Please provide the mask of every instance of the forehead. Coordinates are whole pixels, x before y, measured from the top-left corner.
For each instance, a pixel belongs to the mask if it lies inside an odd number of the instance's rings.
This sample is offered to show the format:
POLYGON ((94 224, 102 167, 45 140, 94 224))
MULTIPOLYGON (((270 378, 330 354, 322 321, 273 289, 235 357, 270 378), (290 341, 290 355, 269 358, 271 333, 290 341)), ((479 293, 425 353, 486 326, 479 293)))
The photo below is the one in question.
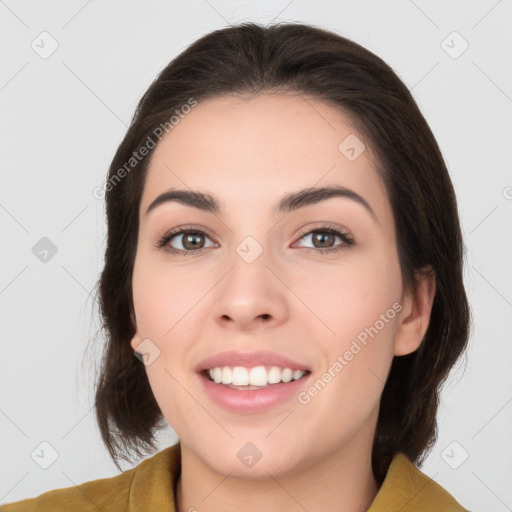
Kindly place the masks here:
POLYGON ((201 101, 172 128, 159 142, 152 155, 141 203, 141 213, 158 194, 174 187, 208 192, 220 200, 222 210, 232 211, 256 204, 261 208, 271 208, 285 194, 302 188, 340 185, 351 189, 365 197, 379 216, 390 215, 384 184, 376 171, 373 157, 361 134, 357 133, 348 116, 335 106, 303 95, 262 94, 253 97, 225 96, 201 101))

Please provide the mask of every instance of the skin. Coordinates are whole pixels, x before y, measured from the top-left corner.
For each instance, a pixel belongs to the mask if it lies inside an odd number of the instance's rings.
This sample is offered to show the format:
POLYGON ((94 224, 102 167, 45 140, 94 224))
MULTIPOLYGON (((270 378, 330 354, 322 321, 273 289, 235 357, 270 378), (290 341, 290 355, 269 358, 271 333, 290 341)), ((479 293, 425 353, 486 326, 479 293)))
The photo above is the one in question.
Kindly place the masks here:
MULTIPOLYGON (((141 199, 138 243, 133 276, 136 334, 130 344, 134 350, 147 337, 160 349, 160 355, 146 369, 151 388, 166 420, 182 441, 182 470, 176 494, 176 510, 225 511, 273 511, 367 510, 379 490, 371 468, 371 452, 382 391, 394 356, 416 351, 427 329, 436 283, 424 277, 415 293, 405 290, 400 271, 391 206, 369 147, 354 161, 349 161, 337 148, 349 134, 357 134, 346 115, 327 103, 300 95, 266 93, 254 96, 220 97, 201 102, 155 147, 141 199), (207 397, 193 368, 206 357, 230 349, 245 351, 271 350, 308 363, 313 373, 310 383, 319 379, 365 328, 373 325, 397 300, 403 308, 306 406, 295 399, 257 414, 237 414, 223 409, 207 397), (376 221, 364 207, 351 199, 335 197, 287 214, 273 214, 273 207, 283 195, 300 189, 340 184, 363 196, 376 214, 376 221), (172 187, 202 191, 220 200, 222 214, 207 213, 176 202, 162 204, 146 215, 146 208, 158 195, 172 187), (198 242, 208 247, 202 252, 184 257, 154 246, 172 228, 189 225, 209 232, 198 242), (323 224, 347 230, 356 242, 336 252, 322 254, 311 237, 300 233, 320 228, 323 224), (235 250, 246 236, 253 236, 264 252, 250 265, 235 250), (249 441, 261 451, 263 457, 249 469, 235 455, 249 441)), ((169 245, 185 251, 185 235, 177 235, 169 245)), ((329 246, 344 245, 342 240, 335 236, 329 246)))

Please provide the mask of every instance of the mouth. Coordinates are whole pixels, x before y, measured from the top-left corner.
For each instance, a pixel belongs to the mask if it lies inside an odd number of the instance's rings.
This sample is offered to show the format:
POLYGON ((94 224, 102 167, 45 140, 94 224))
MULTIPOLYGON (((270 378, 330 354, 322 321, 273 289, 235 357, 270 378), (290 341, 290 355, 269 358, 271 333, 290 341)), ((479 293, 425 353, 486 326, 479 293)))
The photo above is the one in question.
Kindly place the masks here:
POLYGON ((258 366, 250 368, 238 366, 231 367, 227 366, 216 367, 200 370, 196 372, 206 396, 212 401, 225 410, 237 414, 260 414, 277 407, 289 404, 307 384, 307 382, 311 377, 311 371, 272 366, 268 367, 258 366))
POLYGON ((199 372, 201 376, 210 382, 226 388, 243 391, 253 391, 271 388, 298 381, 308 376, 311 372, 307 369, 299 370, 293 370, 290 368, 283 368, 275 366, 260 366, 249 368, 239 366, 233 367, 217 367, 203 370, 199 372))

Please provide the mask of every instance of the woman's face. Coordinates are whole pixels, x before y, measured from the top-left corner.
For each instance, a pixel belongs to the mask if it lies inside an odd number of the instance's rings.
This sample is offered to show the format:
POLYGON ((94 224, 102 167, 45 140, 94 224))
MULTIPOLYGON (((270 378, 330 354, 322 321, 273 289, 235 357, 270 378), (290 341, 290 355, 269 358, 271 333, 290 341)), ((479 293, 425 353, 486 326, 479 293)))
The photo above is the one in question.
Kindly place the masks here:
MULTIPOLYGON (((133 292, 137 332, 131 344, 134 350, 145 339, 146 370, 153 393, 165 417, 190 453, 216 471, 235 476, 256 478, 282 474, 310 466, 323 459, 371 451, 381 395, 393 357, 415 350, 422 339, 413 339, 400 327, 411 311, 411 303, 403 291, 391 207, 369 151, 344 114, 328 104, 301 96, 264 94, 250 98, 221 97, 200 102, 158 143, 150 163, 141 202, 138 241, 133 278, 133 292), (302 378, 256 390, 231 389, 221 383, 210 382, 198 369, 213 366, 251 368, 259 366, 308 370, 302 378), (218 204, 218 212, 169 199, 146 211, 157 197, 170 190, 195 191, 212 197, 218 204), (301 202, 290 200, 279 210, 280 203, 287 195, 325 187, 338 187, 350 192, 301 202), (248 360, 228 358, 224 361, 202 363, 208 358, 230 351, 249 356, 248 360), (292 360, 293 364, 260 358, 253 353, 263 351, 292 360), (158 248, 159 241, 177 227, 191 230, 196 234, 177 234, 158 248)), ((244 370, 217 370, 217 376, 242 378, 244 370)), ((286 372, 273 370, 269 373, 287 381, 286 372)))

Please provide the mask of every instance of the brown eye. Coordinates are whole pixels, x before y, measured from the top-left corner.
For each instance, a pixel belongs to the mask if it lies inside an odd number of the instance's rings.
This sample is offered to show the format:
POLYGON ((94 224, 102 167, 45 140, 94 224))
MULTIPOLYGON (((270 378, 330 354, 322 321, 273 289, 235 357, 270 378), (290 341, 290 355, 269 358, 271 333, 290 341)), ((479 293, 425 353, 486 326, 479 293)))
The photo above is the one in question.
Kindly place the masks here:
MULTIPOLYGON (((187 232, 181 234, 182 238, 182 244, 185 249, 189 250, 193 250, 203 248, 205 243, 203 234, 196 232, 187 232)), ((174 238, 177 236, 173 237, 174 238)))
POLYGON ((312 243, 313 247, 303 247, 309 250, 313 250, 317 249, 321 253, 332 252, 343 249, 354 244, 354 240, 351 235, 339 229, 328 226, 318 228, 314 229, 301 235, 300 239, 310 239, 310 243, 312 243), (336 239, 341 240, 341 243, 336 243, 336 239))
POLYGON ((162 248, 172 253, 180 253, 184 255, 197 253, 208 247, 214 247, 213 242, 206 246, 207 240, 212 240, 203 231, 195 229, 179 229, 162 237, 157 244, 157 247, 162 248))
POLYGON ((312 232, 312 240, 316 248, 327 248, 332 247, 335 241, 335 237, 332 233, 321 232, 312 232))

